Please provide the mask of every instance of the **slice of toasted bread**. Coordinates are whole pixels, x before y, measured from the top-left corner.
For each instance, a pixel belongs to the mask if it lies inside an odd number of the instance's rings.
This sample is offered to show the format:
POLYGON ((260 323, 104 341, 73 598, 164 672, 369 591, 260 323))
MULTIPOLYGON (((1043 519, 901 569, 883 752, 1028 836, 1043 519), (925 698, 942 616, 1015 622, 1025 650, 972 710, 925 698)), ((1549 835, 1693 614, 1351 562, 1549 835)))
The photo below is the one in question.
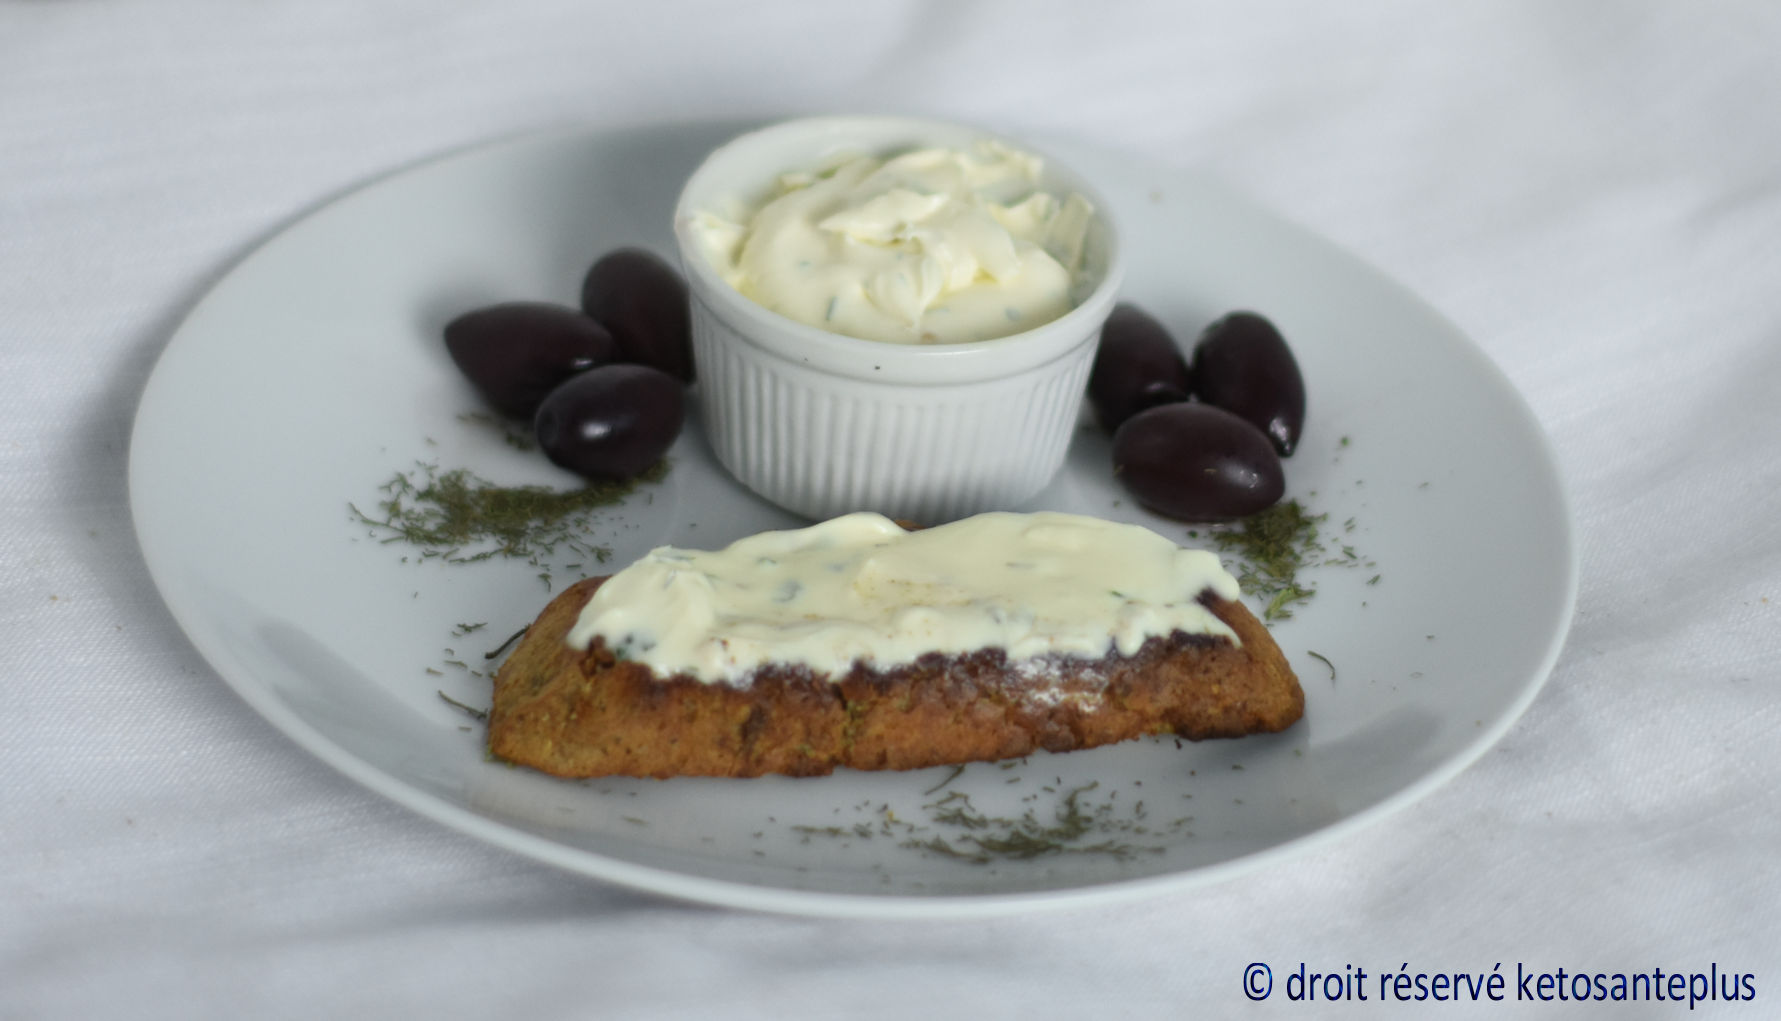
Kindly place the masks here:
POLYGON ((1174 734, 1194 740, 1281 731, 1302 717, 1304 699, 1298 681, 1265 627, 1241 603, 1212 599, 1207 604, 1241 640, 1181 633, 1149 640, 1134 656, 1109 655, 1100 659, 1053 658, 1010 664, 998 648, 961 656, 930 655, 908 665, 878 672, 858 665, 838 679, 795 666, 763 667, 745 688, 683 676, 659 677, 642 664, 619 660, 599 641, 579 652, 564 639, 603 577, 571 586, 547 606, 497 675, 489 726, 489 751, 499 758, 562 777, 822 775, 841 765, 858 769, 908 769, 1092 747, 1151 734, 1174 734))

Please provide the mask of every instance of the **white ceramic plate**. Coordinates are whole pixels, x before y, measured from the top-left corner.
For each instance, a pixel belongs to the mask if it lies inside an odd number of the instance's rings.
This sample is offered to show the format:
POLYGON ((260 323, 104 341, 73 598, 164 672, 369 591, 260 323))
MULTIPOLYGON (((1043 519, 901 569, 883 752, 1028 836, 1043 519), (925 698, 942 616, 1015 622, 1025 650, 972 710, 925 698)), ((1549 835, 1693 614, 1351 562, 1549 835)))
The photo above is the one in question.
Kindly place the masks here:
MULTIPOLYGON (((134 517, 147 562, 175 616, 218 673, 278 730, 363 784, 458 830, 573 871, 676 897, 769 910, 856 916, 960 916, 1136 897, 1214 880, 1300 851, 1403 806, 1453 775, 1498 739, 1533 698, 1559 652, 1577 583, 1569 517, 1550 449, 1524 403, 1482 353, 1432 309, 1351 257, 1206 179, 1114 154, 1065 151, 1109 196, 1130 245, 1128 294, 1172 326, 1185 344, 1206 321, 1237 307, 1268 313, 1296 347, 1311 397, 1305 440, 1288 465, 1289 493, 1329 516, 1328 529, 1375 567, 1316 570, 1317 597, 1274 630, 1307 688, 1307 717, 1284 735, 1190 746, 1160 739, 1003 765, 802 779, 563 782, 484 760, 481 728, 435 694, 486 707, 489 681, 464 670, 534 615, 548 596, 537 567, 512 560, 460 565, 402 560, 414 550, 379 543, 347 508, 375 504, 379 485, 420 458, 508 483, 573 481, 461 415, 478 407, 437 339, 451 315, 502 299, 575 300, 583 271, 603 250, 630 243, 670 252, 669 215, 679 184, 703 154, 737 128, 700 126, 526 137, 450 156, 378 181, 309 215, 250 255, 202 300, 169 343, 140 402, 129 466, 134 517), (1068 848, 1024 858, 1009 854, 1037 829, 1068 848), (934 849, 979 855, 971 836, 991 838, 991 861, 969 861, 934 849), (964 802, 990 825, 967 829, 964 802)), ((603 516, 593 535, 620 565, 661 542, 708 547, 794 520, 732 483, 689 422, 667 479, 603 516)), ((1138 512, 1110 480, 1106 439, 1083 429, 1061 476, 1032 505, 1141 521, 1185 542, 1186 527, 1138 512)))

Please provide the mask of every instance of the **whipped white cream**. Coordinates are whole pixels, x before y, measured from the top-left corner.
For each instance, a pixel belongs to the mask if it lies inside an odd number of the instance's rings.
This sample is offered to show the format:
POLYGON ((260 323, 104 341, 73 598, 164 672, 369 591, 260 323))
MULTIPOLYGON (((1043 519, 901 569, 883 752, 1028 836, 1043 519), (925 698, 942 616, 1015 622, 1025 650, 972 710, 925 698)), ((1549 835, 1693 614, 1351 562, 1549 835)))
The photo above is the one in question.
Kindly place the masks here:
POLYGON ((597 636, 620 657, 646 664, 661 676, 684 674, 706 682, 746 684, 753 671, 768 664, 801 665, 838 679, 858 660, 883 671, 933 653, 953 655, 1000 647, 1014 663, 1050 656, 1089 658, 1135 654, 1147 639, 1179 631, 1238 639, 1199 599, 1204 593, 1235 600, 1239 586, 1211 552, 1185 549, 1143 527, 1046 511, 1030 514, 990 513, 911 533, 879 514, 855 513, 802 529, 762 533, 712 552, 662 547, 610 578, 586 605, 566 641, 582 650, 597 636))
POLYGON ((942 344, 986 340, 1021 332, 1063 316, 1070 310, 1092 208, 1079 194, 1060 198, 1039 189, 1041 159, 985 139, 969 150, 923 149, 892 157, 847 156, 818 169, 781 176, 776 194, 758 208, 699 213, 694 224, 705 255, 731 285, 755 302, 790 318, 832 332, 873 340, 911 344, 942 344))

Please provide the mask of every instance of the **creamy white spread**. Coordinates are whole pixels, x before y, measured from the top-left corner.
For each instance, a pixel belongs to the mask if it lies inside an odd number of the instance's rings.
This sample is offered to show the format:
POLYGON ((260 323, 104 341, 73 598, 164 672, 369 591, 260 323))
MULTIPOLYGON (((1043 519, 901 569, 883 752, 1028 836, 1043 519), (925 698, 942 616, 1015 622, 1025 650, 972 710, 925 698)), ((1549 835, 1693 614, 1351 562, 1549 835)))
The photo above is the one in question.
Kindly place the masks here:
POLYGON ((1113 652, 1134 655, 1147 639, 1178 631, 1238 639, 1199 599, 1207 590, 1225 601, 1238 597, 1238 584, 1211 552, 1184 549, 1146 528, 1082 516, 1044 512, 984 514, 925 530, 907 531, 880 514, 856 513, 798 530, 760 533, 713 552, 661 547, 609 579, 588 602, 566 640, 582 650, 597 636, 619 656, 645 664, 660 675, 685 674, 703 681, 746 684, 754 671, 768 664, 801 665, 838 679, 859 662, 883 671, 933 653, 956 655, 1000 647, 1015 665, 1045 657, 1099 658, 1113 652))
POLYGON ((781 176, 776 194, 758 208, 703 212, 694 221, 705 255, 731 285, 756 303, 795 320, 828 331, 871 340, 911 344, 957 343, 997 338, 1040 326, 1069 312, 1092 208, 1079 194, 1061 198, 1039 189, 1040 158, 985 140, 969 150, 923 149, 888 158, 845 156, 820 169, 781 176))

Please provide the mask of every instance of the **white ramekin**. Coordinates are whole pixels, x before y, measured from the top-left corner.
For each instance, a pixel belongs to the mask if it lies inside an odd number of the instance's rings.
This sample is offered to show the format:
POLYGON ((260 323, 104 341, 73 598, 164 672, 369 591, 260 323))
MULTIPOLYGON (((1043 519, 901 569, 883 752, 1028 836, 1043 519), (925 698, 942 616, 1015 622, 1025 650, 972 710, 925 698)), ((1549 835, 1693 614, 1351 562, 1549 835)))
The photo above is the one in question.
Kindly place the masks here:
MULTIPOLYGON (((705 430, 720 461, 741 483, 780 506, 817 520, 862 509, 930 524, 1019 505, 1048 483, 1065 457, 1102 326, 1115 300, 1124 268, 1107 204, 1089 183, 1046 156, 1040 187, 1061 196, 1080 192, 1096 209, 1085 246, 1082 300, 1064 317, 1018 334, 993 340, 945 345, 900 345, 833 334, 773 313, 735 291, 706 259, 692 228, 696 214, 760 200, 783 172, 815 168, 835 152, 887 154, 920 147, 964 148, 992 134, 950 123, 900 117, 820 117, 785 122, 739 137, 713 152, 686 182, 675 212, 675 234, 690 290, 698 399, 705 430)), ((1023 142, 998 139, 1032 153, 1023 142)))

